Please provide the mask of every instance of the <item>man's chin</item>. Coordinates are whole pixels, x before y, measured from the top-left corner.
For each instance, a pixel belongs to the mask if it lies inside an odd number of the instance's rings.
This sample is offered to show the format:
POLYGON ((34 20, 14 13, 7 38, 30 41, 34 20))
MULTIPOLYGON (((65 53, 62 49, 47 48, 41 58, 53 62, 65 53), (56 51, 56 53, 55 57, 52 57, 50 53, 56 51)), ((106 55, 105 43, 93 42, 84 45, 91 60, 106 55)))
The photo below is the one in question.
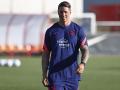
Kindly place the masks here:
POLYGON ((63 22, 66 22, 68 20, 64 19, 63 18, 63 22))

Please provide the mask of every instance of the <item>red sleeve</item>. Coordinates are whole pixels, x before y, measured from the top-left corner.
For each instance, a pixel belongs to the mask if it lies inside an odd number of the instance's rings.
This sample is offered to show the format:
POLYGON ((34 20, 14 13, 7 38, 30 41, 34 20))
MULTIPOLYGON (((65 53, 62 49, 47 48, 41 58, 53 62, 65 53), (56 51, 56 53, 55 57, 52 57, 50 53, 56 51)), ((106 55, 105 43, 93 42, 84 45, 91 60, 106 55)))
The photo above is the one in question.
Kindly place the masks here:
POLYGON ((80 47, 83 47, 84 45, 88 45, 87 40, 87 38, 83 28, 80 28, 79 33, 78 31, 79 41, 80 47))

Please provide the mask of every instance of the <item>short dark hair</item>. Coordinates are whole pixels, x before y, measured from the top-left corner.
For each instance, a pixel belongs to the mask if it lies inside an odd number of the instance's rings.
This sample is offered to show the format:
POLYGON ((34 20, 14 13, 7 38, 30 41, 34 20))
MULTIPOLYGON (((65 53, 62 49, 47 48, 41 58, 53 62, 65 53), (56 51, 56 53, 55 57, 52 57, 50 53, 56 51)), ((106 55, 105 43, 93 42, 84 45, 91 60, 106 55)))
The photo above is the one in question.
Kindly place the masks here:
POLYGON ((58 6, 58 10, 60 7, 69 7, 67 8, 71 9, 71 6, 69 2, 65 1, 61 2, 58 6))

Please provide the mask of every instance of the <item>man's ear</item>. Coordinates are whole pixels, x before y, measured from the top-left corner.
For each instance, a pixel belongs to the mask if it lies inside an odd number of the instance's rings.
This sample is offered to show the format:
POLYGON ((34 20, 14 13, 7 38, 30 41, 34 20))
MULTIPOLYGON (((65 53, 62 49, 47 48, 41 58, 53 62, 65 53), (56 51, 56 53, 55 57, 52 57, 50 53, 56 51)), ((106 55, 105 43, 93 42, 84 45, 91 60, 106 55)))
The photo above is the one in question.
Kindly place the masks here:
POLYGON ((72 13, 70 8, 70 15, 72 13))

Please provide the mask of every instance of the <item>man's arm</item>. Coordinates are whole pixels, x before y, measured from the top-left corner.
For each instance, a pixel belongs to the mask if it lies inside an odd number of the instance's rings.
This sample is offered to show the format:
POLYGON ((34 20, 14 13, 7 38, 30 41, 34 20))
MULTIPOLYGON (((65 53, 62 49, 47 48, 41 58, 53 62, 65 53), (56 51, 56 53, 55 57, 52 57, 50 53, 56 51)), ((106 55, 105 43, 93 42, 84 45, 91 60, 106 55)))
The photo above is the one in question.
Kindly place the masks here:
POLYGON ((48 73, 48 68, 49 62, 50 52, 46 51, 45 50, 42 54, 42 72, 43 78, 42 82, 44 86, 48 86, 48 79, 47 81, 48 73))
POLYGON ((80 50, 82 55, 79 54, 81 53, 79 53, 78 60, 80 61, 81 61, 78 67, 77 72, 79 74, 83 73, 85 66, 86 62, 87 63, 89 56, 89 52, 88 45, 83 45, 85 46, 80 47, 80 50), (79 59, 80 56, 82 57, 80 58, 79 59), (80 59, 81 59, 82 60, 80 60, 80 59))
POLYGON ((80 48, 82 56, 81 57, 81 63, 86 64, 88 60, 89 56, 89 52, 88 45, 84 45, 84 46, 80 48))

